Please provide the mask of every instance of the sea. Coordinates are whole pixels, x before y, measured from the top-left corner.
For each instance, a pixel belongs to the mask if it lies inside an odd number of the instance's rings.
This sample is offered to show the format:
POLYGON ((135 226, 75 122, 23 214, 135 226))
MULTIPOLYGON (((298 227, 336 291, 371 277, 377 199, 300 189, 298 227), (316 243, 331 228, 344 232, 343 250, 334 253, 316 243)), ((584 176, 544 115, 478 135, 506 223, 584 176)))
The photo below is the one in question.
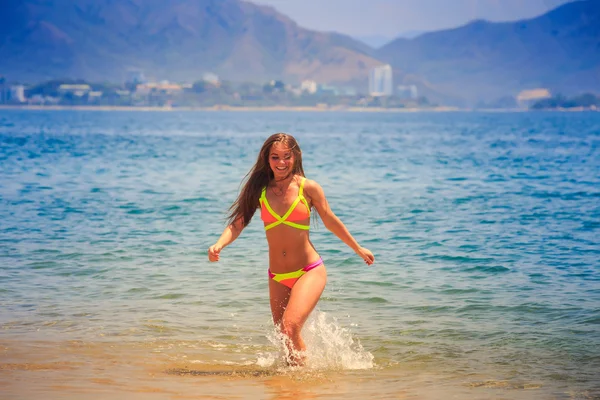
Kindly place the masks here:
POLYGON ((379 112, 34 110, 4 109, 0 111, 0 398, 5 399, 397 399, 600 399, 600 112, 379 112), (236 241, 222 251, 219 263, 209 263, 206 249, 216 241, 225 226, 227 213, 266 138, 277 131, 293 134, 300 143, 306 175, 321 184, 331 207, 359 243, 375 253, 375 265, 368 266, 318 220, 312 222, 310 236, 328 271, 328 285, 303 330, 308 349, 305 367, 286 366, 283 349, 271 319, 268 294, 268 247, 258 213, 236 241))

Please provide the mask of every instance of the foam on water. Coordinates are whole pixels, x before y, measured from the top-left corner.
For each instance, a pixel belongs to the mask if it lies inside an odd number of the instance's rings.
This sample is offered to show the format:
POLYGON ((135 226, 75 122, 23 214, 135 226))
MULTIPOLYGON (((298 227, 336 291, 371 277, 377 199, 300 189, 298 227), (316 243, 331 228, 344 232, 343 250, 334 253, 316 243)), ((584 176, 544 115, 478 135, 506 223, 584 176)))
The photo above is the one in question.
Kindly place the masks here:
MULTIPOLYGON (((313 370, 348 370, 369 369, 374 367, 374 356, 364 349, 358 340, 354 339, 351 332, 346 328, 342 327, 336 319, 328 316, 325 312, 314 311, 307 321, 302 333, 307 348, 303 355, 306 361, 304 367, 313 370)), ((256 364, 262 367, 277 367, 285 364, 290 355, 286 343, 287 339, 274 327, 267 336, 270 342, 277 347, 278 351, 259 354, 256 364)))

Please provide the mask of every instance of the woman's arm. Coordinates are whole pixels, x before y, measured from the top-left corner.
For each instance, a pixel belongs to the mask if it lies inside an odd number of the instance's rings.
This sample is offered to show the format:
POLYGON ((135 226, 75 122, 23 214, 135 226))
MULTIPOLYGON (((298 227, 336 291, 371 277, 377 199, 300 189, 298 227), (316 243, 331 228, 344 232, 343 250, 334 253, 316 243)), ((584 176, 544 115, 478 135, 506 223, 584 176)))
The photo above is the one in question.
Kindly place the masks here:
POLYGON ((373 264, 374 260, 373 254, 367 249, 359 245, 342 222, 330 208, 323 190, 319 184, 311 180, 307 180, 305 184, 305 190, 315 208, 319 214, 326 228, 333 233, 356 253, 369 265, 373 264))
POLYGON ((225 247, 233 242, 240 234, 244 228, 242 218, 239 218, 225 228, 222 234, 215 244, 209 247, 208 251, 208 255, 209 261, 214 262, 219 261, 220 255, 221 250, 225 247))

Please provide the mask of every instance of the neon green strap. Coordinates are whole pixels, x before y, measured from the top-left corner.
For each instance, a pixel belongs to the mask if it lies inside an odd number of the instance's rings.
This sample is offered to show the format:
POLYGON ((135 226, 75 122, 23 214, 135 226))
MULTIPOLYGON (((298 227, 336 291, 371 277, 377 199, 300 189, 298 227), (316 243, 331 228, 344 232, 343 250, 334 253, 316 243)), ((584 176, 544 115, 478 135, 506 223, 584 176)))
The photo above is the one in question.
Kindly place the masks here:
POLYGON ((309 216, 310 214, 310 208, 307 201, 303 195, 303 192, 304 184, 306 180, 306 178, 303 178, 300 185, 299 192, 299 196, 298 196, 300 199, 304 204, 309 212, 309 216))
POLYGON ((302 269, 299 270, 287 273, 273 274, 273 278, 272 279, 278 282, 280 282, 287 279, 292 279, 299 278, 305 274, 306 272, 302 269))
POLYGON ((298 224, 294 222, 289 221, 285 220, 289 217, 300 201, 303 201, 310 213, 310 208, 306 200, 303 195, 303 189, 306 178, 302 179, 299 190, 299 194, 286 213, 281 217, 272 209, 266 197, 266 186, 262 191, 260 199, 261 204, 264 204, 267 209, 272 216, 278 220, 264 227, 266 231, 278 225, 283 224, 299 229, 305 230, 309 230, 311 226, 298 224))

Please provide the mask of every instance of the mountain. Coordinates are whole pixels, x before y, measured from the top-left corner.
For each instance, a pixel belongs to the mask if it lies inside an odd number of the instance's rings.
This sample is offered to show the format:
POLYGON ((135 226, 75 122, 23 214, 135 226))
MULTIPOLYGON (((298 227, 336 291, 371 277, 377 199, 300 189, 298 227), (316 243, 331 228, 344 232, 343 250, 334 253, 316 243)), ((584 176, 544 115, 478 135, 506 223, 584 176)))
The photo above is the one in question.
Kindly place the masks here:
POLYGON ((194 81, 209 71, 234 81, 282 79, 292 82, 310 78, 322 83, 353 82, 366 86, 369 69, 382 63, 372 56, 373 50, 367 45, 341 34, 316 32, 299 27, 295 22, 271 8, 237 0, 3 0, 0 16, 0 73, 13 81, 39 81, 44 79, 70 77, 98 81, 123 82, 129 69, 143 69, 146 75, 158 79, 194 81))
POLYGON ((392 41, 395 38, 382 35, 367 35, 365 36, 355 36, 355 39, 359 40, 359 41, 364 43, 373 48, 379 48, 392 41))
POLYGON ((366 44, 375 49, 379 48, 391 42, 397 38, 413 38, 418 36, 426 32, 426 31, 411 30, 409 31, 402 32, 397 35, 393 37, 381 35, 373 35, 359 36, 355 36, 355 39, 366 44))
POLYGON ((588 91, 600 92, 600 0, 588 0, 568 3, 536 18, 514 22, 495 23, 479 20, 455 29, 426 33, 413 39, 399 38, 377 50, 374 56, 392 64, 395 70, 400 70, 407 76, 416 75, 424 78, 430 86, 443 93, 459 96, 466 102, 473 103, 479 100, 492 99, 507 95, 514 95, 523 89, 541 87, 566 94, 588 91))
POLYGON ((228 80, 263 82, 274 78, 295 84, 304 79, 313 79, 320 83, 347 84, 366 90, 368 73, 371 68, 386 62, 394 67, 395 85, 417 85, 419 92, 437 103, 470 104, 515 95, 523 89, 542 87, 567 95, 589 91, 600 92, 600 0, 577 1, 563 5, 540 17, 516 22, 495 23, 479 20, 458 28, 425 33, 413 38, 401 37, 376 50, 346 35, 312 31, 301 27, 272 8, 240 0, 3 0, 0 4, 0 74, 12 81, 33 82, 56 78, 81 78, 91 81, 124 82, 129 69, 142 69, 148 77, 159 80, 194 81, 211 71, 228 80))
POLYGON ((400 33, 396 36, 399 38, 407 38, 409 39, 414 38, 427 32, 428 31, 420 30, 409 30, 400 33))

